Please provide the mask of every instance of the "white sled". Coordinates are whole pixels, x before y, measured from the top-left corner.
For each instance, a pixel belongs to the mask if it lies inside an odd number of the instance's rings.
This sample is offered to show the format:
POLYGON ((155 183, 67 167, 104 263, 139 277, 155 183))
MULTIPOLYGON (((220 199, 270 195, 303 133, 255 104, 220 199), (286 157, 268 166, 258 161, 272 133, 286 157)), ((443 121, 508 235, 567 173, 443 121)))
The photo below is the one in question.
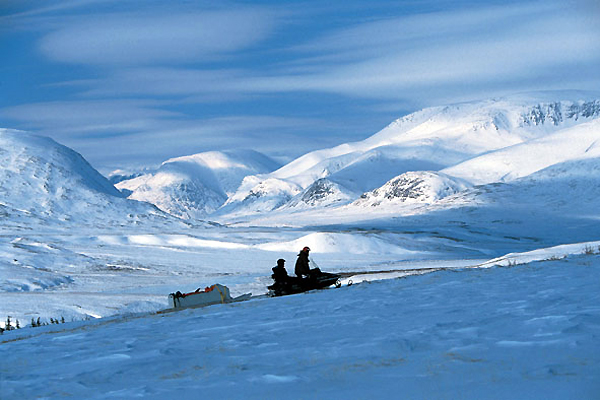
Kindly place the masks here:
POLYGON ((251 297, 251 293, 246 294, 233 298, 231 297, 229 289, 225 286, 219 284, 215 284, 211 286, 204 289, 205 290, 198 289, 194 292, 188 293, 183 293, 179 292, 169 294, 169 303, 174 308, 199 307, 222 303, 229 303, 246 300, 251 297))

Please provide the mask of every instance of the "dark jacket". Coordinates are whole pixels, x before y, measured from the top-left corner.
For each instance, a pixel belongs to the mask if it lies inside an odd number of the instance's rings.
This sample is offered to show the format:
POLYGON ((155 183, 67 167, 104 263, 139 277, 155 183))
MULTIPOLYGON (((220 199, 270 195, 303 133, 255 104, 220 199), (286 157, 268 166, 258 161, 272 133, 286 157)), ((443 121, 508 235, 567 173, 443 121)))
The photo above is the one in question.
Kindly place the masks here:
POLYGON ((303 275, 309 275, 310 273, 309 261, 308 256, 308 252, 304 251, 301 251, 298 255, 298 257, 295 266, 295 272, 296 276, 300 277, 303 275))
POLYGON ((273 274, 272 273, 272 278, 277 282, 285 282, 287 281, 289 277, 287 272, 284 266, 278 266, 272 268, 273 274))

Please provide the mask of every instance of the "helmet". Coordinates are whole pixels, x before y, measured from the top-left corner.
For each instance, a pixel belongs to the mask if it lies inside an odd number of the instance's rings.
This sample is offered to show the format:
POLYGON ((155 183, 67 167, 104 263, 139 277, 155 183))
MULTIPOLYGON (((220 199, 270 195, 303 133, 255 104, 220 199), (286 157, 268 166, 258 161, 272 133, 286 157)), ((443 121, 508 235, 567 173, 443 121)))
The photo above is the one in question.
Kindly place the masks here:
POLYGON ((285 263, 285 259, 278 259, 277 261, 277 265, 283 265, 285 263))
POLYGON ((310 251, 310 248, 307 246, 306 246, 301 250, 304 251, 310 251))

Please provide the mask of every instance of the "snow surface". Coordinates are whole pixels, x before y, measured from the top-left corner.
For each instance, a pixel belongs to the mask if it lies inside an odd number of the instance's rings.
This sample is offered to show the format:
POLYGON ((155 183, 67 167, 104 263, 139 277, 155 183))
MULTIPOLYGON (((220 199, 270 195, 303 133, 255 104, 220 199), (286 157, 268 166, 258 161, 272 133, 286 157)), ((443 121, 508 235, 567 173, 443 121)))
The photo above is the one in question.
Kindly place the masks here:
POLYGON ((39 225, 46 227, 53 226, 84 226, 93 228, 135 225, 145 220, 160 223, 173 223, 181 226, 150 204, 126 200, 123 196, 112 184, 85 161, 81 155, 70 149, 57 143, 51 139, 13 130, 0 129, 0 217, 2 217, 2 230, 7 228, 28 231, 39 225))
POLYGON ((537 139, 505 148, 480 156, 457 165, 443 170, 446 174, 467 180, 475 184, 483 184, 495 182, 506 182, 530 175, 545 168, 563 162, 580 159, 600 158, 600 119, 598 119, 537 139))
POLYGON ((85 323, 81 322, 15 331, 3 335, 2 398, 167 398, 175 396, 258 399, 301 398, 363 399, 382 398, 544 399, 595 398, 600 388, 600 293, 596 288, 600 275, 600 255, 575 255, 564 259, 531 263, 515 267, 445 271, 278 298, 261 298, 230 305, 221 305, 162 314, 142 313, 85 323))

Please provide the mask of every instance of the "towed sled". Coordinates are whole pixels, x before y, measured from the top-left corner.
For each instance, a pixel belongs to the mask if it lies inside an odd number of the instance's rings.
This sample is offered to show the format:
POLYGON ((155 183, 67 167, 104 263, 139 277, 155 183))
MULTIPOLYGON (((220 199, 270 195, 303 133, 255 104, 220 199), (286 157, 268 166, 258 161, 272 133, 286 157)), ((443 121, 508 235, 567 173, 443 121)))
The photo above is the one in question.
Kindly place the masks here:
POLYGON ((180 308, 208 306, 208 305, 229 303, 247 300, 251 298, 251 293, 244 294, 238 297, 232 298, 228 287, 218 284, 213 285, 202 290, 199 287, 196 291, 188 293, 182 293, 179 291, 169 294, 169 304, 176 309, 180 308))
POLYGON ((305 292, 310 290, 327 288, 333 285, 337 287, 341 286, 340 275, 336 274, 323 272, 316 268, 311 270, 311 274, 308 278, 288 277, 282 281, 275 280, 274 284, 267 287, 269 290, 268 295, 272 297, 305 292))

